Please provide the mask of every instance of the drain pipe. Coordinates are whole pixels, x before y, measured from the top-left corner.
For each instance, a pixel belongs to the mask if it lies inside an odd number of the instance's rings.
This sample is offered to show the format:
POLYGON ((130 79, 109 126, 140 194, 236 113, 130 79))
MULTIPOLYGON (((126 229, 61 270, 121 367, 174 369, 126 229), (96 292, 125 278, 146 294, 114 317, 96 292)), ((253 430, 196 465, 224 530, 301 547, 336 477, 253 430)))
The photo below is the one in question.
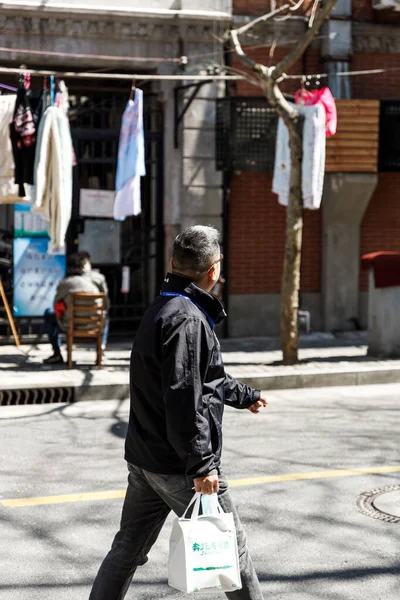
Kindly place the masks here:
POLYGON ((339 0, 332 12, 328 21, 324 26, 322 31, 323 37, 321 52, 324 63, 324 68, 329 74, 329 86, 335 98, 340 99, 351 99, 351 93, 350 76, 344 76, 338 77, 336 73, 345 72, 349 70, 353 50, 352 37, 352 0, 339 0))
MULTIPOLYGON (((223 224, 223 237, 224 259, 224 272, 223 272, 226 283, 224 288, 223 301, 225 309, 228 315, 224 322, 223 331, 224 338, 229 338, 229 255, 229 213, 230 193, 231 171, 224 170, 223 173, 222 189, 223 203, 222 212, 223 224)), ((224 51, 224 59, 226 67, 231 65, 231 54, 229 46, 225 44, 224 51)), ((228 97, 231 95, 231 85, 229 81, 226 81, 225 86, 225 96, 228 97)))

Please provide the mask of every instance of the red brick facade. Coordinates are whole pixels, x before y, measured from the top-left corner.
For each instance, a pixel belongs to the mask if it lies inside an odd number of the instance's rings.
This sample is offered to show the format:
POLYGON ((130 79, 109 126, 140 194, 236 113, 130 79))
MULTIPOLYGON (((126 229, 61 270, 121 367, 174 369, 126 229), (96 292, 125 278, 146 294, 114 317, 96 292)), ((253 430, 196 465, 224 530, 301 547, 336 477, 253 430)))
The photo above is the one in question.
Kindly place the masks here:
MULTIPOLYGON (((380 173, 378 185, 368 207, 362 223, 361 238, 361 255, 367 253, 383 250, 384 251, 400 251, 400 173, 380 173)), ((361 275, 361 290, 365 292, 368 288, 368 274, 364 271, 361 275)))
MULTIPOLYGON (((265 173, 253 172, 234 173, 231 185, 230 220, 230 264, 229 291, 233 294, 244 294, 279 293, 281 282, 285 225, 285 210, 278 205, 277 198, 271 191, 271 176, 265 173)), ((362 223, 361 242, 361 253, 383 250, 400 250, 400 173, 390 174, 380 173, 378 185, 362 223)), ((305 211, 301 287, 301 292, 319 292, 321 288, 322 231, 321 212, 305 211)), ((353 77, 351 81, 353 97, 363 99, 400 99, 400 70, 373 76, 353 77)), ((355 52, 351 64, 351 70, 400 67, 400 54, 355 52)), ((353 0, 354 20, 387 23, 400 22, 400 14, 372 11, 370 0, 353 0)), ((290 72, 301 74, 305 68, 307 73, 321 72, 321 62, 318 50, 311 48, 290 72)), ((234 0, 234 10, 235 14, 258 15, 268 11, 267 3, 261 0, 234 0)), ((276 64, 291 49, 277 47, 271 60, 268 48, 259 48, 248 52, 249 56, 267 65, 276 64)), ((246 82, 241 82, 232 88, 232 94, 255 96, 262 94, 261 90, 246 82)), ((298 83, 291 81, 282 90, 292 93, 298 87, 298 83)), ((360 280, 361 290, 367 290, 367 274, 362 274, 360 280)), ((241 69, 245 68, 235 58, 234 65, 241 69)))

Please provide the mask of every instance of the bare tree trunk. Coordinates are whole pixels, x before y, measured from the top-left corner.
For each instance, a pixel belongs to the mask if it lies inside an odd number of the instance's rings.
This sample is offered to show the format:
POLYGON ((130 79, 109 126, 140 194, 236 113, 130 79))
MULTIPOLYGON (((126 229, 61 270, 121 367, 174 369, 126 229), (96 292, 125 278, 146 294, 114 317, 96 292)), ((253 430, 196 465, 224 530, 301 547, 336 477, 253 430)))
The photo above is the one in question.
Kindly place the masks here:
MULTIPOLYGON (((269 102, 283 120, 289 131, 289 142, 291 158, 290 190, 287 210, 285 252, 281 293, 281 344, 284 364, 295 364, 298 359, 298 320, 301 256, 303 227, 302 176, 302 138, 299 126, 299 113, 297 109, 287 102, 279 88, 279 83, 287 70, 300 58, 316 36, 320 28, 332 11, 337 0, 324 0, 323 5, 315 19, 312 17, 307 31, 303 37, 277 66, 268 68, 264 65, 258 63, 246 55, 239 41, 239 36, 245 33, 260 22, 264 22, 282 12, 297 10, 299 5, 294 3, 290 0, 290 6, 286 4, 250 22, 238 29, 230 31, 230 36, 237 55, 250 69, 258 75, 260 84, 269 102)), ((314 0, 313 16, 317 7, 320 0, 314 0)))
POLYGON ((295 364, 298 359, 298 319, 301 261, 303 225, 302 190, 302 138, 294 122, 289 129, 289 142, 291 154, 290 193, 286 217, 286 228, 285 251, 281 292, 281 311, 280 334, 284 364, 295 364))
POLYGON ((269 102, 283 119, 288 129, 291 160, 290 185, 289 200, 286 215, 285 251, 281 290, 281 307, 280 330, 281 345, 284 364, 295 364, 298 359, 298 318, 303 222, 302 195, 302 138, 299 125, 299 113, 285 99, 277 84, 270 78, 263 78, 260 82, 269 102))

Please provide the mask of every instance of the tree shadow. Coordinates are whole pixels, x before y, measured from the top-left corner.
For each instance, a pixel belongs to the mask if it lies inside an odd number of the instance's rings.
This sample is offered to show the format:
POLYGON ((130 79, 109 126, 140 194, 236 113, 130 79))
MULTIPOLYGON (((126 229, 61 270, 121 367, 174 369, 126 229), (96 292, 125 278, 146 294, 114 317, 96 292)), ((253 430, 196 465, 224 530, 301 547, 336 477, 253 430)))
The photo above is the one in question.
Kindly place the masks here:
POLYGON ((129 423, 121 418, 119 414, 121 408, 125 400, 120 400, 118 405, 112 414, 112 418, 116 421, 110 427, 109 431, 118 438, 125 439, 127 434, 128 430, 129 423))

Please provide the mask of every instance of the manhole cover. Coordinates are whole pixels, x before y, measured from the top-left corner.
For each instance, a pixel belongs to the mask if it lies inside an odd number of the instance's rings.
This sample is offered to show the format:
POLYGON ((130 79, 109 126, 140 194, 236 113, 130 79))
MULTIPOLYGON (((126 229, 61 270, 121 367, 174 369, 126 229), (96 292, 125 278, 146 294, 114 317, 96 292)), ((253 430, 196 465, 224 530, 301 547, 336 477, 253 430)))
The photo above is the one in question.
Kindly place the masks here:
POLYGON ((356 498, 356 506, 360 512, 375 519, 391 523, 400 523, 400 485, 394 485, 383 488, 380 488, 365 492, 356 498))

